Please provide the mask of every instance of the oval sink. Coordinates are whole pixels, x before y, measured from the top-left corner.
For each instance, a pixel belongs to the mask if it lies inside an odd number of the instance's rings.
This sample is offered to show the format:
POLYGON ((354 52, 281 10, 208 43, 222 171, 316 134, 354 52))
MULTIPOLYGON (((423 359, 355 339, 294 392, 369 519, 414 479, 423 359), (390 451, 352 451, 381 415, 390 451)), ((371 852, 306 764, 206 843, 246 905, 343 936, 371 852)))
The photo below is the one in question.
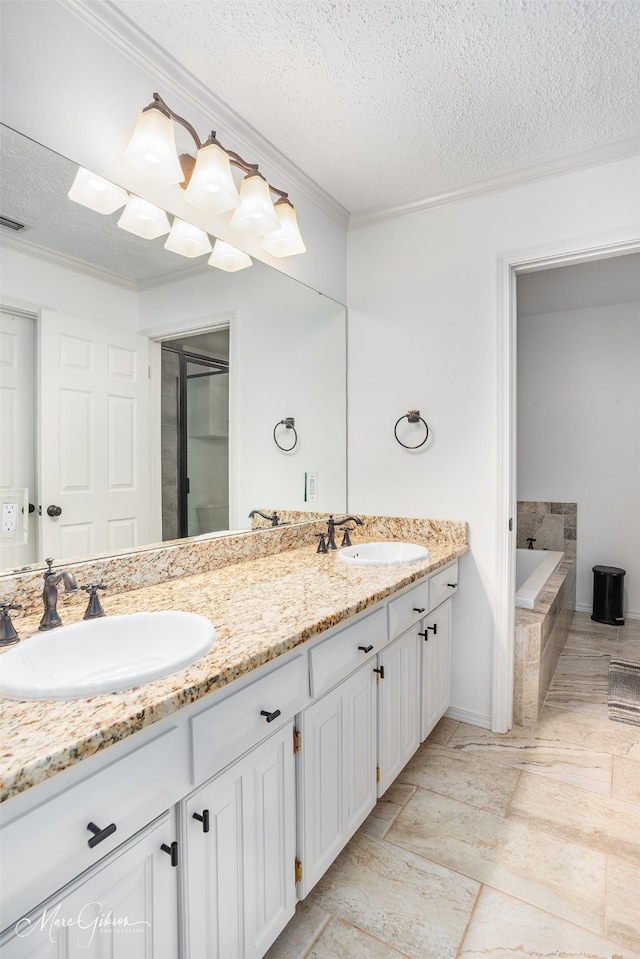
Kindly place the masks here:
POLYGON ((99 618, 61 627, 34 635, 0 656, 0 694, 19 700, 49 700, 72 699, 119 691, 167 676, 194 663, 211 649, 215 641, 215 628, 204 616, 175 610, 99 618))
POLYGON ((425 547, 420 545, 402 542, 375 542, 346 547, 340 550, 337 557, 344 562, 356 565, 397 565, 410 563, 426 559, 429 555, 429 550, 425 547))

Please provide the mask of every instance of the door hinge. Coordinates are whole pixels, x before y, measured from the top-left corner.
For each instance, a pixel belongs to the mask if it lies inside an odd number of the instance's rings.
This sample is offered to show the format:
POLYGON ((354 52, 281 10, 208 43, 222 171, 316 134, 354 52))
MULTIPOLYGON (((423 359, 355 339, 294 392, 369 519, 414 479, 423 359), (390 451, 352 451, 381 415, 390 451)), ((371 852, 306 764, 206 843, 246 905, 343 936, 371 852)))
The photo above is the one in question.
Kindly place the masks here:
POLYGON ((302 882, 302 865, 300 861, 296 858, 294 861, 295 881, 297 883, 302 882))
POLYGON ((293 750, 294 754, 301 750, 301 732, 294 727, 293 732, 293 750))
POLYGON ((381 778, 380 768, 378 765, 376 768, 376 782, 380 782, 381 778))

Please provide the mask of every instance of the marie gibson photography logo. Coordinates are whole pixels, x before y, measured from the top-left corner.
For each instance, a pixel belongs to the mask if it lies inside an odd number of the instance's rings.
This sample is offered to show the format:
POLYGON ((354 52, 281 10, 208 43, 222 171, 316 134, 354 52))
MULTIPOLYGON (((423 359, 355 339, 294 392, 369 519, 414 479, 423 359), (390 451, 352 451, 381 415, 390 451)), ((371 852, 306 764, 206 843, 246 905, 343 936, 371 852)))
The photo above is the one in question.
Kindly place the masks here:
POLYGON ((132 920, 128 916, 114 915, 113 910, 104 911, 101 902, 93 901, 83 905, 75 916, 62 914, 62 902, 49 909, 43 909, 42 913, 34 917, 22 917, 15 925, 16 935, 21 938, 32 936, 36 938, 45 934, 51 943, 56 943, 61 930, 66 929, 77 933, 77 945, 81 948, 89 948, 97 935, 134 934, 144 934, 151 922, 144 920, 132 920))

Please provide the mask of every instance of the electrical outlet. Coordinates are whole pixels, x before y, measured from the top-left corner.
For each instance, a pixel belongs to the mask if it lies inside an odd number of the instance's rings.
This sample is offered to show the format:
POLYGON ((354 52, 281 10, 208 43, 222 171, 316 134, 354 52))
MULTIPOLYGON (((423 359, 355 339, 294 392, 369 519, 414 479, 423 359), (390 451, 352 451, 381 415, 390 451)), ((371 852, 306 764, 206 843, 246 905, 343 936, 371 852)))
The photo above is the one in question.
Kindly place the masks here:
POLYGON ((17 504, 10 502, 2 502, 2 532, 13 532, 17 530, 17 504))
POLYGON ((305 502, 317 502, 318 498, 318 493, 317 489, 318 481, 318 476, 317 472, 305 472, 305 502))

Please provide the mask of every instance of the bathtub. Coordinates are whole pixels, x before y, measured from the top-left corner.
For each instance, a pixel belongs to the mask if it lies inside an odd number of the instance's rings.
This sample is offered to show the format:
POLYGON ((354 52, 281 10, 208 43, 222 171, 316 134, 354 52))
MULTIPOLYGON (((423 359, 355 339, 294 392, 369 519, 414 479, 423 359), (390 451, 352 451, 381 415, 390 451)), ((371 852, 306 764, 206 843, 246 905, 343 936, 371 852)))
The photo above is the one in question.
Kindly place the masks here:
POLYGON ((549 578, 563 558, 564 553, 559 551, 516 549, 516 587, 515 606, 529 609, 533 609, 549 578))

